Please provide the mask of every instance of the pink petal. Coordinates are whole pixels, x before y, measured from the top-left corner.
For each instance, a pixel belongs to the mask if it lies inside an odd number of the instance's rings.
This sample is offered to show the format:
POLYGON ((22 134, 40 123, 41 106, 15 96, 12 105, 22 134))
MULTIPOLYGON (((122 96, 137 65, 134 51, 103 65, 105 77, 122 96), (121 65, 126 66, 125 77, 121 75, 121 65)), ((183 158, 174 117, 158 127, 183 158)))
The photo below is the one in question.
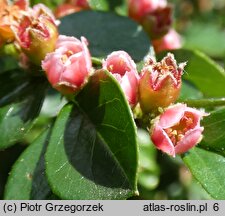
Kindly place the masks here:
POLYGON ((203 127, 199 127, 199 128, 194 129, 187 132, 182 140, 178 142, 176 146, 175 147, 175 153, 178 154, 184 153, 188 151, 191 148, 201 141, 202 136, 202 132, 204 128, 203 127))
POLYGON ((125 94, 130 105, 132 106, 136 105, 137 101, 138 83, 138 79, 136 73, 133 71, 129 72, 125 72, 127 73, 123 76, 120 85, 121 83, 121 88, 122 88, 125 94))
POLYGON ((56 20, 54 15, 50 9, 43 4, 41 3, 35 5, 34 6, 31 10, 30 12, 32 16, 36 17, 34 18, 38 18, 43 14, 45 14, 51 19, 49 20, 57 26, 60 22, 57 20, 56 20))
POLYGON ((165 132, 160 126, 156 124, 151 135, 151 139, 154 145, 160 150, 174 157, 175 157, 175 151, 173 143, 171 141, 168 136, 165 132))
POLYGON ((84 82, 86 77, 87 77, 89 73, 90 72, 86 70, 86 64, 85 60, 83 56, 79 56, 75 61, 75 58, 74 58, 72 63, 69 65, 65 67, 65 70, 62 75, 60 79, 61 82, 67 82, 72 84, 76 86, 76 87, 80 87, 84 82))
POLYGON ((67 49, 68 51, 72 51, 74 53, 80 52, 82 51, 82 47, 81 40, 80 42, 77 38, 65 36, 64 35, 60 35, 58 38, 56 45, 56 48, 63 47, 67 49))
POLYGON ((159 7, 166 5, 166 1, 164 0, 129 0, 128 3, 129 11, 129 15, 136 20, 140 20, 141 18, 147 14, 152 12, 158 8, 159 7))
POLYGON ((165 129, 168 128, 169 128, 177 124, 181 119, 184 115, 184 113, 186 109, 186 105, 184 104, 178 103, 178 104, 171 106, 167 109, 166 110, 161 116, 159 122, 159 126, 165 129))
POLYGON ((87 46, 88 46, 88 42, 86 38, 85 37, 81 37, 81 41, 83 49, 83 54, 85 58, 86 64, 86 69, 89 73, 91 69, 92 68, 92 64, 91 55, 87 46))
POLYGON ((108 55, 105 61, 103 61, 103 68, 108 70, 112 73, 117 73, 121 75, 122 76, 128 71, 136 71, 136 65, 132 59, 129 55, 129 54, 124 51, 115 51, 108 55))
POLYGON ((157 73, 157 77, 156 77, 155 77, 155 73, 154 76, 154 77, 153 77, 156 81, 155 83, 152 83, 152 86, 155 91, 160 91, 160 90, 164 85, 165 87, 165 83, 167 83, 170 78, 171 80, 171 85, 176 86, 177 86, 178 82, 178 80, 176 80, 176 79, 169 71, 168 73, 161 76, 161 78, 157 73), (158 79, 156 80, 156 79, 157 78, 158 79))
POLYGON ((165 50, 169 50, 178 49, 182 47, 182 41, 181 37, 175 30, 171 29, 166 35, 158 39, 152 41, 154 48, 156 52, 157 53, 158 53, 165 50))
POLYGON ((59 53, 49 53, 42 62, 42 67, 45 72, 46 72, 49 82, 54 86, 57 84, 64 69, 64 66, 62 62, 61 61, 61 54, 59 53))
POLYGON ((193 108, 187 107, 186 110, 186 112, 190 112, 194 118, 194 122, 196 126, 200 126, 200 120, 203 118, 201 117, 207 116, 210 114, 203 112, 205 111, 195 109, 193 108))

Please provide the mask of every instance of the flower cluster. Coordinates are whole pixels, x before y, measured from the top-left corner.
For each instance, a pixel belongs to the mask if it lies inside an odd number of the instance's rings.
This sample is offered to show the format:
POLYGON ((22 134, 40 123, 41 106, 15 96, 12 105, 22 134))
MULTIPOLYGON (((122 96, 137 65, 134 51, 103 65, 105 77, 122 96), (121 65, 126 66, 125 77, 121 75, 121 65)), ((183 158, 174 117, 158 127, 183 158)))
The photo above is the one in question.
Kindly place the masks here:
MULTIPOLYGON (((158 62, 152 57, 146 58, 144 66, 138 71, 135 63, 127 52, 121 50, 110 53, 102 62, 101 68, 110 72, 120 85, 129 104, 133 111, 138 103, 143 114, 158 114, 158 110, 164 110, 160 115, 151 121, 150 130, 150 137, 157 148, 172 156, 183 153, 201 141, 203 129, 200 125, 201 118, 208 115, 202 111, 187 107, 185 104, 174 104, 178 97, 182 83, 182 75, 186 63, 177 64, 173 54, 168 53, 162 60, 158 62)), ((95 72, 95 68, 93 67, 87 39, 82 36, 80 40, 76 38, 58 34, 57 24, 59 24, 52 13, 48 8, 41 4, 35 5, 32 9, 28 4, 26 0, 18 0, 9 5, 6 0, 1 0, 0 17, 1 22, 0 29, 0 44, 15 42, 23 57, 23 66, 28 60, 37 65, 41 65, 50 84, 64 95, 68 95, 75 94, 81 90, 88 81, 90 76, 95 72)), ((177 43, 171 35, 177 33, 170 29, 171 23, 171 6, 167 4, 166 0, 143 0, 139 1, 133 0, 129 0, 129 13, 131 17, 142 23, 151 36, 155 45, 156 52, 164 49, 166 44, 168 49, 173 48, 171 41, 177 43)), ((86 9, 89 7, 86 1, 70 1, 70 5, 72 4, 86 9)))
POLYGON ((106 69, 113 74, 120 84, 132 108, 139 102, 141 108, 144 113, 157 113, 159 108, 164 108, 164 112, 151 121, 150 134, 151 139, 157 148, 172 156, 183 153, 201 141, 202 137, 202 133, 204 128, 200 126, 200 120, 208 114, 201 111, 188 107, 184 104, 173 104, 176 100, 178 98, 181 87, 182 81, 181 77, 186 63, 180 63, 178 66, 173 54, 169 53, 159 63, 153 58, 147 58, 139 76, 134 62, 126 52, 122 51, 118 51, 110 54, 103 63, 103 68, 106 69))
POLYGON ((181 47, 181 38, 179 34, 172 28, 172 5, 167 3, 167 0, 128 0, 129 16, 133 19, 141 24, 150 37, 156 53, 164 50, 168 50, 177 49, 181 47))

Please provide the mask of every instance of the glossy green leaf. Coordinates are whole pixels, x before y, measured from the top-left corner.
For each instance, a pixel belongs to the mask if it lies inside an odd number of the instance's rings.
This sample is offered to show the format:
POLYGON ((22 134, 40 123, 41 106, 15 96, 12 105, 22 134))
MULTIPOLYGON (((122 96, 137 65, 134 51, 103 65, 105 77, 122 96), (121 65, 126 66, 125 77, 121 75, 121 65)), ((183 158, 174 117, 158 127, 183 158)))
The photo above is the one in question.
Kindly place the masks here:
POLYGON ((119 16, 113 13, 108 13, 97 11, 83 11, 78 13, 72 14, 62 18, 61 21, 61 25, 59 26, 59 30, 60 34, 78 37, 85 36, 89 42, 89 46, 92 56, 99 57, 104 57, 110 53, 119 50, 123 50, 129 53, 135 61, 141 61, 146 54, 148 53, 150 45, 149 39, 141 27, 127 17, 119 16))
POLYGON ((25 71, 9 71, 4 73, 0 75, 0 83, 1 87, 0 98, 0 131, 2 132, 0 138, 0 150, 10 146, 24 137, 24 135, 31 126, 33 121, 39 113, 42 105, 46 90, 47 86, 47 82, 44 78, 40 77, 31 78, 23 74, 25 71))
MULTIPOLYGON (((217 64, 212 60, 204 54, 198 51, 194 51, 181 49, 182 50, 176 50, 171 52, 174 53, 177 62, 186 62, 187 60, 187 66, 185 67, 185 71, 183 77, 186 80, 190 82, 196 86, 203 94, 206 97, 224 97, 225 95, 225 73, 224 69, 217 64)), ((162 58, 165 53, 159 55, 159 58, 162 58)))
POLYGON ((93 76, 88 84, 76 97, 77 104, 65 106, 59 115, 55 124, 47 151, 46 158, 47 176, 53 192, 63 199, 125 199, 137 193, 136 181, 137 163, 137 152, 135 126, 132 118, 130 109, 117 83, 111 75, 104 71, 99 71, 93 76))
POLYGON ((184 155, 183 159, 184 161, 191 171, 194 176, 201 184, 206 191, 215 199, 219 199, 224 200, 225 198, 225 180, 224 182, 225 176, 225 158, 222 156, 218 154, 202 149, 198 148, 194 148, 184 155))
POLYGON ((225 110, 224 108, 213 112, 208 116, 204 118, 202 122, 202 126, 204 126, 203 138, 202 142, 198 146, 202 148, 196 148, 190 151, 189 153, 185 154, 184 160, 190 169, 192 173, 205 189, 213 198, 218 199, 225 199, 225 194, 222 189, 225 185, 224 180, 225 174, 224 176, 225 170, 225 142, 224 144, 225 136, 225 110))
POLYGON ((23 107, 19 104, 11 104, 13 105, 9 105, 2 108, 0 108, 0 129, 1 133, 0 140, 0 149, 3 149, 12 145, 22 138, 27 130, 29 129, 30 124, 24 122, 21 115, 24 113, 22 113, 23 107))
POLYGON ((54 89, 52 88, 51 88, 47 91, 46 95, 45 100, 44 100, 40 115, 45 116, 43 117, 51 118, 57 116, 60 111, 64 105, 68 102, 65 98, 66 97, 62 97, 62 94, 54 89))
POLYGON ((225 155, 225 110, 224 108, 213 112, 208 116, 203 119, 202 124, 204 127, 204 135, 202 143, 201 141, 201 146, 205 147, 211 150, 215 150, 215 151, 225 155))
POLYGON ((180 101, 187 99, 199 99, 203 97, 203 95, 198 89, 189 82, 188 82, 185 80, 183 80, 181 88, 180 97, 179 95, 179 100, 182 100, 180 101))
POLYGON ((48 199, 53 195, 45 177, 45 169, 44 156, 48 142, 49 132, 51 130, 47 130, 39 136, 34 143, 31 144, 22 154, 14 165, 9 177, 8 180, 5 191, 5 199, 12 200, 26 200, 33 199, 37 200, 42 199, 48 199))
POLYGON ((13 102, 21 100, 24 95, 27 91, 27 89, 29 85, 29 76, 27 76, 23 70, 19 69, 17 69, 13 70, 7 71, 1 74, 0 75, 0 84, 1 88, 0 95, 0 107, 1 107, 10 103, 13 102))

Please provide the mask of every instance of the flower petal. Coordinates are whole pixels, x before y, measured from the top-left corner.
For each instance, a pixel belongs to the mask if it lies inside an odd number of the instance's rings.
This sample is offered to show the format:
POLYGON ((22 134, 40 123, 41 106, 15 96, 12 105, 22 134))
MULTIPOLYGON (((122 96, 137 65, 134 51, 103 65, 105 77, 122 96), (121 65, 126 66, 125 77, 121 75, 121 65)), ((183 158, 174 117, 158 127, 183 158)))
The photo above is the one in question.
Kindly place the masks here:
POLYGON ((55 86, 60 79, 61 74, 64 69, 64 66, 61 61, 61 54, 59 53, 49 53, 42 62, 42 67, 45 72, 46 72, 47 76, 48 79, 50 83, 54 86, 55 86))
POLYGON ((136 105, 137 101, 138 82, 138 78, 136 77, 139 75, 134 72, 136 71, 132 71, 130 72, 126 72, 126 73, 122 78, 121 83, 120 83, 123 90, 125 94, 130 105, 132 106, 136 105))
POLYGON ((165 132, 159 125, 156 125, 153 130, 151 136, 152 141, 157 148, 162 151, 174 157, 175 157, 175 150, 173 144, 166 133, 165 132))
POLYGON ((186 105, 184 104, 178 103, 178 104, 171 106, 167 109, 166 110, 160 117, 159 124, 163 129, 169 128, 177 124, 183 116, 186 109, 186 105))
POLYGON ((202 133, 204 129, 203 127, 199 127, 199 128, 194 129, 187 132, 182 140, 178 142, 176 146, 175 147, 175 153, 178 154, 184 153, 188 151, 191 148, 200 142, 202 138, 202 133))
POLYGON ((103 61, 103 68, 109 70, 112 74, 117 73, 121 75, 122 77, 126 72, 135 71, 136 71, 136 66, 134 62, 129 55, 129 54, 124 51, 115 51, 108 55, 105 61, 103 61))

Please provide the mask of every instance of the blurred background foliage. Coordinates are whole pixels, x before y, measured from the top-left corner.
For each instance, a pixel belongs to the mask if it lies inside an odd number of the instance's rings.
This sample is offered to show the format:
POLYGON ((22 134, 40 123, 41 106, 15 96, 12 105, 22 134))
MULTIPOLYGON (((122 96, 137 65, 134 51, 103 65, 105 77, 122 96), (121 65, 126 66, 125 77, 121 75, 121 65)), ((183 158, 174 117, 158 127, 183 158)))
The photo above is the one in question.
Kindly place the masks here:
MULTIPOLYGON (((138 185, 140 196, 131 199, 209 199, 211 198, 200 185, 192 176, 188 169, 184 164, 180 157, 172 158, 156 150, 152 143, 150 142, 148 132, 142 129, 138 130, 139 158, 139 171, 138 185)), ((223 66, 225 62, 225 0, 169 0, 174 6, 174 23, 176 30, 183 36, 183 47, 188 48, 197 49, 207 54, 223 66)), ((56 114, 65 103, 57 92, 48 92, 48 96, 45 100, 41 113, 34 126, 32 131, 28 132, 23 142, 18 143, 12 147, 0 151, 0 199, 3 199, 4 187, 13 164, 24 149, 39 135, 42 130, 43 126, 49 123, 49 119, 56 114)), ((31 0, 31 4, 36 4, 41 2, 53 9, 64 1, 62 0, 31 0)), ((0 63, 10 62, 0 58, 0 63)), ((9 64, 9 67, 18 67, 14 64, 9 64)), ((123 11, 121 14, 125 14, 123 11)))
POLYGON ((218 60, 222 63, 224 63, 225 53, 225 1, 223 0, 173 0, 170 2, 173 2, 175 7, 175 21, 176 29, 183 35, 184 43, 184 48, 193 48, 202 51, 213 58, 218 60))

